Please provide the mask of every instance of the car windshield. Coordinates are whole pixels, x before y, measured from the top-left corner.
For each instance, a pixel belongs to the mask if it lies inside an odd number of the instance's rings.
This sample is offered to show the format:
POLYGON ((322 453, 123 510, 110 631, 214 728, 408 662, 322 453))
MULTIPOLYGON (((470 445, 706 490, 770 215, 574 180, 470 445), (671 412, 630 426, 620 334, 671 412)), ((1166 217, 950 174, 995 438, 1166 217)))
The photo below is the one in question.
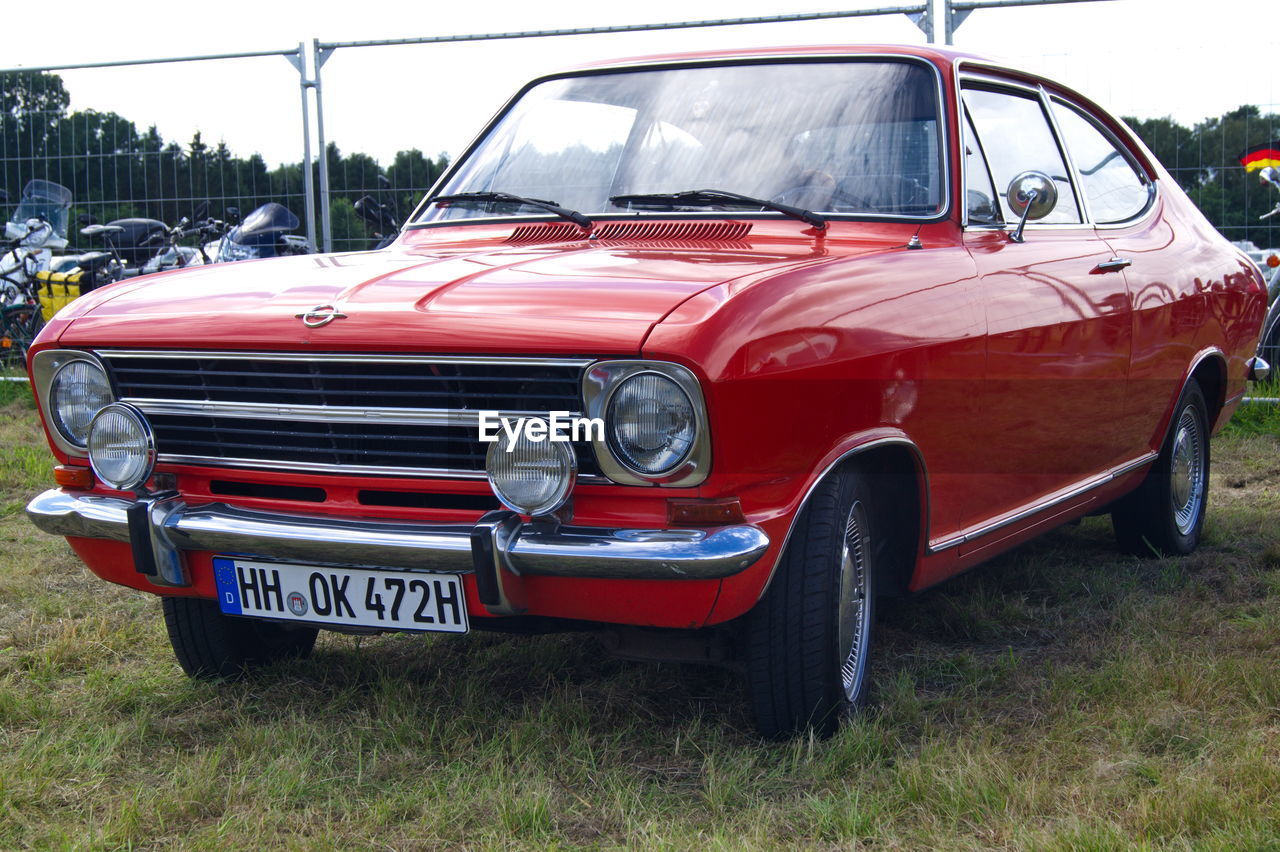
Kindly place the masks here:
MULTIPOLYGON (((877 59, 713 65, 577 75, 542 82, 525 92, 459 164, 439 194, 495 192, 547 200, 587 215, 618 214, 635 210, 707 210, 709 205, 613 202, 611 197, 713 189, 832 214, 923 217, 941 212, 944 196, 935 73, 920 62, 877 59)), ((479 217, 547 215, 537 209, 476 199, 424 205, 417 220, 421 223, 479 217)))

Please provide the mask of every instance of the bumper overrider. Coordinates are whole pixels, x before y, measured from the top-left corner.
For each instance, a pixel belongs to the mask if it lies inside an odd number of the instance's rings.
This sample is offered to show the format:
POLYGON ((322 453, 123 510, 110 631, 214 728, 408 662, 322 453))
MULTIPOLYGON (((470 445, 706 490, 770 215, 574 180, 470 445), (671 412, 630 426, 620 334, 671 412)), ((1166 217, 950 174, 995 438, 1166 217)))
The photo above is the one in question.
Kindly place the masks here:
POLYGON ((38 528, 53 535, 129 542, 137 570, 159 588, 191 586, 183 551, 245 554, 318 563, 398 570, 474 573, 481 603, 495 616, 525 612, 524 576, 584 577, 641 580, 716 579, 734 575, 756 562, 770 546, 768 536, 756 526, 746 524, 700 529, 619 529, 565 526, 545 519, 526 523, 514 511, 490 511, 474 524, 431 524, 394 520, 349 519, 252 510, 216 503, 189 506, 174 494, 131 499, 55 490, 40 494, 27 505, 27 515, 38 528))

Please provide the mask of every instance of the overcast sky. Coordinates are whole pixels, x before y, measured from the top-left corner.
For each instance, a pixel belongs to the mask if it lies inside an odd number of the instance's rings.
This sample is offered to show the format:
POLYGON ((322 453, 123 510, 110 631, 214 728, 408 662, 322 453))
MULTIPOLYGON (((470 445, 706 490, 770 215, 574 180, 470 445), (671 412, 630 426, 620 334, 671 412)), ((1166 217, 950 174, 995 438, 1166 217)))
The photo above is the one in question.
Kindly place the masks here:
MULTIPOLYGON (((868 8, 901 3, 818 0, 652 0, 638 5, 562 0, 555 3, 412 3, 387 0, 178 4, 168 0, 135 0, 112 4, 65 1, 7 4, 1 67, 21 67, 293 48, 300 41, 340 41, 628 24, 868 8)), ((1257 0, 1107 0, 1097 2, 975 11, 957 32, 956 47, 1011 61, 1069 84, 1120 114, 1152 117, 1169 115, 1188 125, 1248 102, 1274 108, 1278 36, 1257 0)), ((516 88, 535 75, 595 60, 663 52, 738 46, 865 42, 924 43, 923 34, 902 15, 815 22, 453 44, 338 49, 322 70, 326 136, 345 152, 364 151, 387 166, 398 149, 457 153, 516 88)), ((142 128, 155 123, 165 138, 185 143, 198 128, 208 143, 224 140, 238 156, 258 151, 272 164, 301 159, 302 136, 298 74, 282 56, 224 61, 60 72, 72 96, 72 108, 119 112, 142 128)))

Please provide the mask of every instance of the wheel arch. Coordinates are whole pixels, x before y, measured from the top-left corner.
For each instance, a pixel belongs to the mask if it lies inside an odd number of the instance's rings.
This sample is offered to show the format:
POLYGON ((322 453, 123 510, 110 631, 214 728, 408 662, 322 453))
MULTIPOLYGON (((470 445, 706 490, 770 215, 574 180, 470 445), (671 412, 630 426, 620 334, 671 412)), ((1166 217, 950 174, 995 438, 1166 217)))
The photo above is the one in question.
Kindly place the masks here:
POLYGON ((1228 384, 1228 368, 1226 356, 1220 349, 1214 347, 1200 352, 1191 365, 1179 388, 1177 395, 1171 401, 1160 435, 1161 443, 1168 430, 1178 402, 1192 380, 1199 384, 1207 406, 1208 423, 1211 435, 1218 427, 1218 419, 1226 404, 1226 396, 1228 384))
MULTIPOLYGON (((892 508, 896 517, 907 518, 908 522, 894 539, 891 562, 880 567, 879 586, 883 593, 892 596, 906 595, 913 574, 918 566, 929 523, 929 483, 927 467, 919 447, 904 435, 866 437, 834 452, 818 468, 791 519, 779 553, 785 553, 799 522, 820 484, 851 466, 856 465, 886 479, 888 504, 876 507, 878 511, 892 508)), ((760 593, 762 599, 771 585, 781 563, 780 555, 760 593)))

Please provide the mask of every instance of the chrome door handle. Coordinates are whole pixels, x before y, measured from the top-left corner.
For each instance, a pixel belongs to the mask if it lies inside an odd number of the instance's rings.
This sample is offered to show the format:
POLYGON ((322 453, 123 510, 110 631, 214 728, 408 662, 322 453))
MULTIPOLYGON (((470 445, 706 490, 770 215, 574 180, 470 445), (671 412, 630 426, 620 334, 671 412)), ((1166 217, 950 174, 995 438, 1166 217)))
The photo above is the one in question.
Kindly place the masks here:
POLYGON ((1110 259, 1099 263, 1095 268, 1094 272, 1107 272, 1121 270, 1130 266, 1132 263, 1131 259, 1114 256, 1110 259))

